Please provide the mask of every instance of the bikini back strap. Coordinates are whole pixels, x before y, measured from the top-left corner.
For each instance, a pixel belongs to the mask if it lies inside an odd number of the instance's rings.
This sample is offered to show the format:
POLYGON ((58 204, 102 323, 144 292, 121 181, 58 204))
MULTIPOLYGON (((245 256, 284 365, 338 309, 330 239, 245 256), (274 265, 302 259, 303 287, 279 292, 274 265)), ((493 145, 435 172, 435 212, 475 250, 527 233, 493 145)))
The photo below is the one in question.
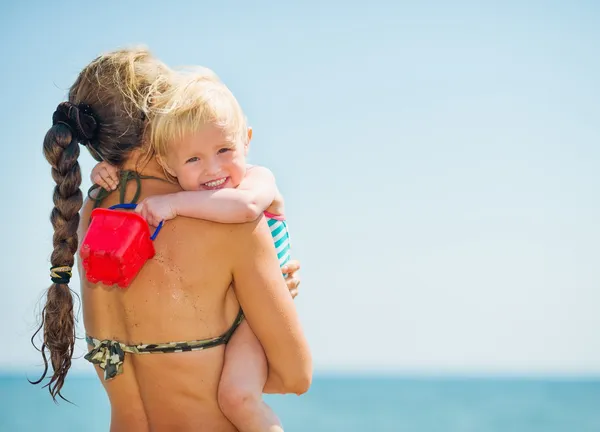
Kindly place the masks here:
MULTIPOLYGON (((119 190, 119 204, 125 204, 125 196, 127 188, 127 184, 130 180, 134 180, 136 183, 136 188, 133 199, 129 202, 132 204, 136 204, 141 194, 141 180, 149 179, 169 182, 166 179, 152 176, 142 175, 135 171, 123 170, 121 172, 118 190, 119 190)), ((98 185, 94 184, 88 191, 88 198, 94 202, 93 208, 99 207, 104 200, 115 191, 108 191, 98 185), (93 191, 97 191, 95 196, 93 191)))

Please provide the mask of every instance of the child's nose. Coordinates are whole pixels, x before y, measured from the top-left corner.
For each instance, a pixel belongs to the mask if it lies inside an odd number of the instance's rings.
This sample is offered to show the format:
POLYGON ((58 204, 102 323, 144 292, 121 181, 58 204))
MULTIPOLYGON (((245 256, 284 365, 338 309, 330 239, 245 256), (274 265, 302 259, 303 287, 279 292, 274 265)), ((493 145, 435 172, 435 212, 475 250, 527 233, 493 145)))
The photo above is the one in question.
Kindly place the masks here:
POLYGON ((219 173, 220 169, 220 164, 215 160, 209 160, 206 165, 205 168, 205 172, 207 176, 213 176, 219 173))

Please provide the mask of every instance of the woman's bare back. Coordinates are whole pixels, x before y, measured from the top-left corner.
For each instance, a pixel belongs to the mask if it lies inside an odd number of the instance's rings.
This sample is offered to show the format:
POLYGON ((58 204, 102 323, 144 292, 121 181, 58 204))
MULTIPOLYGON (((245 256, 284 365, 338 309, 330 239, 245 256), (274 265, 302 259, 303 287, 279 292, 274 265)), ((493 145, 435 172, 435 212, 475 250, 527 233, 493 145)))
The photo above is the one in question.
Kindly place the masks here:
MULTIPOLYGON (((232 288, 231 247, 238 225, 227 225, 179 217, 166 223, 155 241, 156 256, 147 262, 127 289, 91 284, 82 276, 82 296, 84 323, 87 334, 99 340, 115 340, 127 344, 176 342, 209 338, 223 334, 234 323, 240 307, 232 288)), ((224 345, 200 351, 162 354, 125 354, 123 373, 105 382, 103 370, 95 368, 107 391, 112 407, 111 430, 178 430, 235 431, 234 427, 222 414, 217 403, 217 388, 223 364, 224 345)), ((179 191, 178 186, 158 180, 142 180, 142 197, 179 191)), ((80 226, 80 242, 86 232, 93 203, 89 201, 84 205, 80 226)), ((118 203, 118 193, 113 193, 101 203, 105 207, 118 203)), ((129 182, 126 197, 130 200, 135 190, 135 182, 129 182)))

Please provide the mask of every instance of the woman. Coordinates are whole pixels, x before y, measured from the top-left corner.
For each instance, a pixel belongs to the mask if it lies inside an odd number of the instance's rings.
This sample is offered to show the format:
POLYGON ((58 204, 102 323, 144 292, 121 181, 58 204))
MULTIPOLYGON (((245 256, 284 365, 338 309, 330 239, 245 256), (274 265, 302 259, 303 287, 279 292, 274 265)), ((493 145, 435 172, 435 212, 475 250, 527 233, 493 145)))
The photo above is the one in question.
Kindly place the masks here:
MULTIPOLYGON (((90 349, 86 358, 94 363, 111 402, 111 431, 178 430, 234 431, 235 427, 222 415, 217 402, 217 387, 223 364, 224 345, 245 315, 265 351, 270 370, 264 392, 301 394, 308 389, 311 379, 311 356, 290 295, 282 277, 269 229, 262 219, 246 224, 224 225, 196 219, 176 218, 166 224, 155 241, 156 256, 146 264, 127 289, 94 285, 82 277, 81 284, 84 324, 90 349)), ((68 285, 78 243, 86 234, 94 200, 87 200, 79 217, 82 204, 81 175, 78 163, 79 142, 87 147, 95 158, 119 166, 127 178, 135 178, 135 182, 121 181, 121 193, 97 197, 100 206, 105 207, 154 195, 176 192, 180 187, 167 181, 163 171, 142 145, 146 117, 140 108, 146 90, 159 75, 168 73, 168 69, 144 50, 124 50, 99 57, 84 69, 70 90, 68 102, 60 104, 53 116, 53 123, 44 140, 44 151, 56 183, 51 219, 55 230, 51 274, 54 283, 49 289, 41 327, 43 331, 42 355, 48 349, 54 372, 49 385, 52 396, 58 397, 71 363, 75 336, 72 298, 68 285)), ((293 280, 288 283, 294 290, 297 282, 293 280)), ((295 263, 287 271, 298 269, 295 263)))

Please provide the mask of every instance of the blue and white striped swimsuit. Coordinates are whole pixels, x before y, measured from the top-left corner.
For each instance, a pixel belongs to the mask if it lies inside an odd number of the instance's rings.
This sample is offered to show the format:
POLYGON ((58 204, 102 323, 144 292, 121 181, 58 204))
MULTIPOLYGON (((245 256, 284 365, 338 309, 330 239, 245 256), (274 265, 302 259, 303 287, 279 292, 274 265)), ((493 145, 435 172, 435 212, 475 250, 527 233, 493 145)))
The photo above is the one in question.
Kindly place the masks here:
POLYGON ((272 235, 280 266, 280 267, 286 264, 291 258, 291 246, 289 233, 286 220, 283 216, 272 214, 268 212, 264 212, 266 219, 272 235))

